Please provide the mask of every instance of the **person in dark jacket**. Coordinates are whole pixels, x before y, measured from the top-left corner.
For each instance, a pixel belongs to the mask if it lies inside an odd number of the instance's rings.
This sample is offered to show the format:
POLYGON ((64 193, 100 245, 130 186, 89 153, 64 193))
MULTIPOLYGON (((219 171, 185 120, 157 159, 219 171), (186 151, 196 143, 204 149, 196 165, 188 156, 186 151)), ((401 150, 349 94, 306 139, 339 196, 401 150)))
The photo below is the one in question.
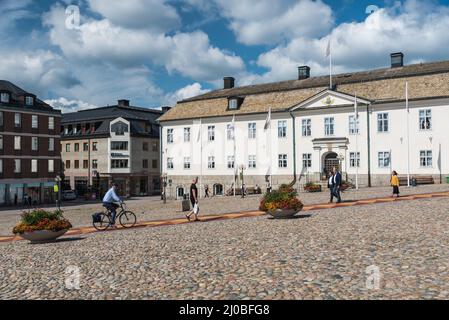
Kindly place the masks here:
POLYGON ((337 203, 341 203, 342 202, 341 195, 342 177, 341 173, 338 171, 336 167, 334 167, 333 170, 333 190, 334 195, 337 199, 337 203))

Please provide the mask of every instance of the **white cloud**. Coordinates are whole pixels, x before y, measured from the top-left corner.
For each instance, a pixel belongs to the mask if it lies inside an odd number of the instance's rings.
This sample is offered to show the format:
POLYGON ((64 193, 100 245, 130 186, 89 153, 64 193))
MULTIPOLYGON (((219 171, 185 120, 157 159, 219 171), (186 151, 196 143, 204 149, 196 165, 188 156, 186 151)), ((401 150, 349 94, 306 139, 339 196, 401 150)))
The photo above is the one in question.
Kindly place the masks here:
POLYGON ((235 0, 214 0, 220 8, 221 14, 230 20, 230 27, 237 36, 237 40, 244 44, 250 45, 263 44, 276 44, 299 36, 308 38, 321 36, 329 31, 333 24, 333 18, 331 8, 320 0, 315 1, 309 0, 280 0, 276 1, 268 0, 251 0, 247 1, 235 0))
POLYGON ((57 99, 53 99, 45 100, 46 103, 57 109, 61 110, 62 113, 67 113, 74 112, 96 108, 98 108, 98 106, 92 105, 86 102, 78 100, 69 100, 63 97, 61 97, 57 99))
POLYGON ((137 30, 117 26, 107 19, 98 20, 88 19, 81 25, 79 30, 69 30, 65 28, 64 11, 61 6, 54 6, 49 13, 44 16, 44 23, 50 27, 50 37, 53 44, 59 46, 67 57, 88 63, 111 63, 117 66, 125 68, 147 65, 164 66, 169 73, 178 73, 198 81, 210 81, 221 78, 223 74, 234 74, 243 70, 245 66, 241 58, 211 45, 207 34, 201 31, 189 33, 177 33, 172 36, 167 36, 161 33, 156 33, 141 29, 137 30))
POLYGON ((165 99, 168 105, 172 106, 176 104, 176 102, 190 98, 199 95, 204 94, 210 91, 211 90, 206 89, 202 89, 202 88, 201 84, 197 83, 192 83, 194 84, 188 85, 172 93, 168 94, 167 95, 165 99))
POLYGON ((136 0, 116 1, 111 5, 111 1, 97 0, 88 0, 91 9, 97 12, 117 26, 121 26, 127 28, 141 28, 151 30, 158 33, 174 30, 181 25, 181 19, 175 8, 171 6, 164 0, 136 0))
POLYGON ((292 79, 297 78, 297 66, 308 65, 312 68, 312 75, 321 75, 329 73, 328 61, 325 57, 325 51, 330 36, 332 40, 333 73, 337 73, 389 66, 389 53, 403 51, 406 57, 406 64, 423 60, 430 61, 447 59, 449 52, 447 45, 449 41, 449 8, 429 1, 407 0, 402 4, 396 3, 391 7, 382 9, 370 15, 363 22, 343 23, 335 27, 329 35, 319 38, 313 38, 297 37, 288 42, 260 55, 256 64, 269 70, 263 75, 250 75, 242 81, 253 82, 262 82, 292 79))

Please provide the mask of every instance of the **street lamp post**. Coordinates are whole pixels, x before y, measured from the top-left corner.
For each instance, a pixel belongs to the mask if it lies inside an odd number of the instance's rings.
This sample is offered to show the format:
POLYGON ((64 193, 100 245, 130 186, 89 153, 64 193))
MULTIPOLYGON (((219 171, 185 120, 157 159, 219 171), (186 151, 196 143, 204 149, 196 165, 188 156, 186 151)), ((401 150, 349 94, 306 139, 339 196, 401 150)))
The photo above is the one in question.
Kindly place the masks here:
POLYGON ((245 165, 241 165, 239 166, 240 172, 240 177, 242 185, 242 198, 246 197, 245 196, 244 179, 244 170, 246 169, 245 165))
POLYGON ((163 190, 162 195, 163 199, 163 203, 166 204, 166 195, 167 179, 167 174, 163 174, 161 177, 163 190))
MULTIPOLYGON (((337 159, 339 160, 339 169, 342 173, 343 160, 344 162, 345 158, 343 154, 341 153, 340 153, 337 159)), ((346 180, 348 180, 347 171, 345 172, 346 180)))

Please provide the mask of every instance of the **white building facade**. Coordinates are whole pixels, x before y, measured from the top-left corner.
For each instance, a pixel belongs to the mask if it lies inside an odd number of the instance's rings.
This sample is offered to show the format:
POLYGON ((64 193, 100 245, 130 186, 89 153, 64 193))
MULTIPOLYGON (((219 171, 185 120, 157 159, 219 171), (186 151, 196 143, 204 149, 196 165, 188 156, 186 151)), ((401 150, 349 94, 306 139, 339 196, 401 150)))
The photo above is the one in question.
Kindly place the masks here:
POLYGON ((445 183, 449 172, 449 141, 446 127, 449 122, 449 62, 443 62, 424 65, 400 66, 369 72, 335 76, 336 85, 331 89, 325 87, 325 77, 313 78, 305 77, 291 82, 238 88, 229 86, 224 89, 178 103, 173 109, 160 118, 162 130, 162 172, 167 178, 167 196, 178 197, 185 193, 194 177, 199 177, 201 189, 208 185, 213 194, 223 194, 244 183, 248 187, 260 187, 264 190, 270 185, 275 188, 284 183, 295 183, 299 190, 309 181, 325 185, 327 175, 333 166, 340 168, 346 181, 362 186, 389 186, 391 171, 396 170, 402 178, 425 177, 432 178, 435 183, 445 183))

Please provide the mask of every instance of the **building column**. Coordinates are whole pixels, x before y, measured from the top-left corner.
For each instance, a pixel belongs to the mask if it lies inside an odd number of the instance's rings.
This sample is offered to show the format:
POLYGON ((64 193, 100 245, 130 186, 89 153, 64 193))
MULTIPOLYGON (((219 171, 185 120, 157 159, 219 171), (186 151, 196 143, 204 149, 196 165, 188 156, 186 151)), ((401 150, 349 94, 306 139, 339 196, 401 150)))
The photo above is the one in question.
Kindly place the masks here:
MULTIPOLYGON (((321 181, 322 174, 323 170, 322 165, 322 147, 318 146, 314 146, 315 155, 318 155, 317 159, 318 161, 318 173, 319 181, 321 181)), ((301 164, 302 162, 302 157, 301 159, 301 164)))

